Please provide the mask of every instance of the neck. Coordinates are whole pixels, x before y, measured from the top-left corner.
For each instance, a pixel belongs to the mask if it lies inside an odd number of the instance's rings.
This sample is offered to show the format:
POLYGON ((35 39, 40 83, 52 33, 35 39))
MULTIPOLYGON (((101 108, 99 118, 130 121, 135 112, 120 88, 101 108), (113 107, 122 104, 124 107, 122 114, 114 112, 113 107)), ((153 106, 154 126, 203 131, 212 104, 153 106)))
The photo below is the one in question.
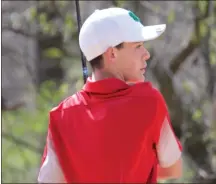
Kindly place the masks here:
POLYGON ((109 78, 117 78, 123 81, 125 81, 123 76, 121 74, 117 73, 109 72, 111 71, 101 70, 95 69, 92 73, 92 79, 93 81, 97 81, 109 78))

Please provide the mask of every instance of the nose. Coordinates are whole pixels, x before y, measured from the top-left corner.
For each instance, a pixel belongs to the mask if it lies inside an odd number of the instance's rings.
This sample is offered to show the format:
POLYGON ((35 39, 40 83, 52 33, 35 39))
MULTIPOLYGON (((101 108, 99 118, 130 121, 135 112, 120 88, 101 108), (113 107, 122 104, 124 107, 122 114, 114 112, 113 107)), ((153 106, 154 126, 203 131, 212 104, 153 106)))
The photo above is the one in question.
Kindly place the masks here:
POLYGON ((150 60, 150 54, 148 50, 146 49, 144 49, 144 59, 146 62, 149 58, 150 60))

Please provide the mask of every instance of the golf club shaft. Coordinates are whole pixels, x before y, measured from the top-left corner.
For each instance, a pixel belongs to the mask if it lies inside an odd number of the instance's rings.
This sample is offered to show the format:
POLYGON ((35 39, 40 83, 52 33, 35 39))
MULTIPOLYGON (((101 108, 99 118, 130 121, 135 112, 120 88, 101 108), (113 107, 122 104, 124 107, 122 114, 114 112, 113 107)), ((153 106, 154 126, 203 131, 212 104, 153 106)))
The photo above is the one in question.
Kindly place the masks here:
MULTIPOLYGON (((81 57, 82 65, 83 77, 84 83, 85 85, 88 75, 88 71, 85 58, 81 50, 80 49, 81 57)), ((76 6, 77 19, 78 29, 78 33, 80 32, 81 26, 81 17, 80 13, 79 0, 75 0, 76 6)))

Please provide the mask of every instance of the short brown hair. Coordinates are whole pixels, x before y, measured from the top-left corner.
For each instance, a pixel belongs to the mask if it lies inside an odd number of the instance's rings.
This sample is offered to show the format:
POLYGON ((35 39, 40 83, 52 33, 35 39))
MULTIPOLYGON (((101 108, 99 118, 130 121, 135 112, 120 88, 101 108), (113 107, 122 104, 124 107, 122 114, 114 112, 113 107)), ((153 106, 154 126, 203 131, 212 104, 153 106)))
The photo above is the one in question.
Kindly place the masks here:
MULTIPOLYGON (((90 63, 90 65, 92 68, 92 70, 96 69, 100 69, 103 68, 103 59, 102 55, 100 55, 98 56, 92 60, 88 62, 90 63)), ((114 47, 118 49, 124 48, 123 47, 123 43, 121 43, 116 46, 114 47)))

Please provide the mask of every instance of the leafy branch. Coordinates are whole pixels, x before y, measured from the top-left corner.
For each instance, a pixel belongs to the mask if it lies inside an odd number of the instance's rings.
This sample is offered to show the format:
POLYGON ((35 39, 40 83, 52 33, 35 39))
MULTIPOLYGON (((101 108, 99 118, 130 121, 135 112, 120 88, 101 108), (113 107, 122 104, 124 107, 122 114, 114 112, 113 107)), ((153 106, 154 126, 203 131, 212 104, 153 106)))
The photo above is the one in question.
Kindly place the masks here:
POLYGON ((32 145, 29 143, 14 136, 14 135, 7 133, 3 131, 2 133, 2 137, 11 142, 15 144, 30 150, 36 153, 41 154, 43 150, 40 148, 36 147, 33 145, 32 145))

